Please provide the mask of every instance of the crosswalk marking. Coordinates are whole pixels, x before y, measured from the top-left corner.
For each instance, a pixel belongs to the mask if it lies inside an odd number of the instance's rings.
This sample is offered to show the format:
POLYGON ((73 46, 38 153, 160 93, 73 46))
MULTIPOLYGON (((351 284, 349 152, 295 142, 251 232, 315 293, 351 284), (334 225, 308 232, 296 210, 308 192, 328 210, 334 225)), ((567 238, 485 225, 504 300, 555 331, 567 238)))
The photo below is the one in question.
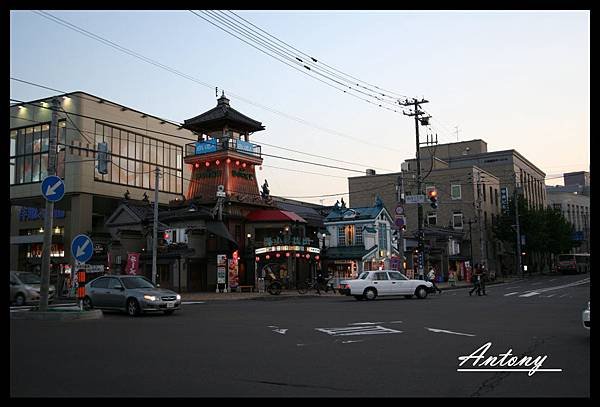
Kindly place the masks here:
POLYGON ((385 334, 402 333, 402 331, 386 328, 379 326, 360 326, 358 327, 351 327, 329 328, 315 328, 315 330, 334 336, 343 336, 364 335, 385 334))
POLYGON ((518 292, 512 292, 510 293, 504 294, 504 296, 510 296, 516 294, 518 294, 518 292))
POLYGON ((521 297, 530 297, 535 295, 539 295, 541 293, 535 292, 532 292, 518 296, 521 297))

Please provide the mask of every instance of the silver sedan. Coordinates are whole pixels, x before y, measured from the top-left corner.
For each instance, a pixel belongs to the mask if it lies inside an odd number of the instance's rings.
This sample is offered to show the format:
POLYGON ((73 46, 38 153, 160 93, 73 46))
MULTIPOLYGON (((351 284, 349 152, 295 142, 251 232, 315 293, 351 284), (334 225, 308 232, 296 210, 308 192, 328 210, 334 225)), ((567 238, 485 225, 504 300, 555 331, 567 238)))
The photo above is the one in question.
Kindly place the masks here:
POLYGON ((94 308, 110 310, 119 310, 127 312, 131 316, 135 316, 145 312, 163 312, 168 315, 181 308, 181 299, 180 295, 170 290, 158 288, 154 284, 144 277, 132 275, 106 275, 97 278, 86 284, 86 294, 83 301, 84 309, 90 309, 94 308))

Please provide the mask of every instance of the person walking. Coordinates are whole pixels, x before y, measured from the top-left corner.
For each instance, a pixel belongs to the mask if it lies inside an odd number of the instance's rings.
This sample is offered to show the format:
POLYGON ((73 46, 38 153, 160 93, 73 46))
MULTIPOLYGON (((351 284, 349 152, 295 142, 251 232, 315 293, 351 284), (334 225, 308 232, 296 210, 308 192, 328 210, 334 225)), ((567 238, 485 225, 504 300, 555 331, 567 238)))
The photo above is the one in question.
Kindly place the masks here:
POLYGON ((485 290, 486 282, 488 275, 485 265, 481 265, 481 273, 480 284, 482 295, 487 295, 485 290))
POLYGON ((475 268, 474 274, 472 275, 473 287, 469 292, 470 297, 474 291, 477 291, 478 296, 481 296, 481 287, 482 273, 480 267, 477 265, 475 268))
POLYGON ((435 268, 431 267, 429 272, 427 276, 428 280, 433 284, 433 288, 438 291, 438 293, 442 294, 442 290, 435 284, 435 278, 436 274, 434 269, 435 268))

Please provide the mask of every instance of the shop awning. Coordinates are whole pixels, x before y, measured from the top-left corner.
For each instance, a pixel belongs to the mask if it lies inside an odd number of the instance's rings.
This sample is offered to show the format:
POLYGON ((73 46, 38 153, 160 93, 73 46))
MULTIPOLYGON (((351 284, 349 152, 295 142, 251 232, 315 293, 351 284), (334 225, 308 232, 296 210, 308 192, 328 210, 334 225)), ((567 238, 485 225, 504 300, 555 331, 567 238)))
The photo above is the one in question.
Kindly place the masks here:
POLYGON ((233 243, 238 248, 238 244, 234 238, 229 231, 222 222, 218 221, 207 221, 206 224, 207 231, 221 237, 226 239, 233 243))

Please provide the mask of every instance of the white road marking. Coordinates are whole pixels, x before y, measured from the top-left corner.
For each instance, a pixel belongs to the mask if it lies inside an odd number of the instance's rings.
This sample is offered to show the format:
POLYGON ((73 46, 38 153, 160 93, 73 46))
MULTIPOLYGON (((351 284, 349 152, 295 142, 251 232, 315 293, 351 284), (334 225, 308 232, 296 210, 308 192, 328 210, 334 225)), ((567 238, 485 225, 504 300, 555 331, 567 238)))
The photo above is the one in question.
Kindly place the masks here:
POLYGON ((315 328, 315 330, 334 336, 341 336, 362 335, 385 334, 398 333, 402 333, 402 331, 395 330, 378 326, 371 326, 367 327, 359 326, 361 327, 339 328, 315 328))
POLYGON ((455 332, 446 330, 431 328, 426 327, 424 328, 432 332, 441 333, 445 333, 458 335, 467 336, 475 336, 474 334, 470 334, 455 332))
POLYGON ((347 325, 375 325, 383 323, 384 322, 360 322, 358 323, 351 323, 347 325))
POLYGON ((564 294, 559 297, 560 298, 562 298, 567 296, 569 294, 564 294))
POLYGON ((273 327, 272 325, 267 327, 271 328, 278 328, 278 326, 274 326, 273 327))
POLYGON ((546 296, 546 298, 550 298, 554 296, 556 294, 553 294, 546 296))
POLYGON ((362 342, 365 340, 350 340, 346 341, 342 341, 343 344, 350 343, 362 342))
POLYGON ((529 292, 529 293, 518 296, 521 297, 530 297, 535 295, 539 295, 541 293, 535 292, 529 292))
POLYGON ((533 292, 528 293, 530 294, 521 295, 520 297, 527 297, 550 291, 577 286, 577 285, 586 284, 590 282, 590 278, 585 278, 585 279, 562 285, 558 286, 545 288, 537 289, 533 292))
POLYGON ((288 329, 276 329, 272 331, 274 332, 285 335, 285 334, 288 329))
POLYGON ((203 304, 206 302, 202 301, 186 301, 181 303, 183 305, 203 304))
POLYGON ((504 294, 504 296, 509 296, 520 293, 518 292, 512 292, 510 293, 504 294))
POLYGON ((401 323, 404 321, 390 321, 390 323, 401 323))

